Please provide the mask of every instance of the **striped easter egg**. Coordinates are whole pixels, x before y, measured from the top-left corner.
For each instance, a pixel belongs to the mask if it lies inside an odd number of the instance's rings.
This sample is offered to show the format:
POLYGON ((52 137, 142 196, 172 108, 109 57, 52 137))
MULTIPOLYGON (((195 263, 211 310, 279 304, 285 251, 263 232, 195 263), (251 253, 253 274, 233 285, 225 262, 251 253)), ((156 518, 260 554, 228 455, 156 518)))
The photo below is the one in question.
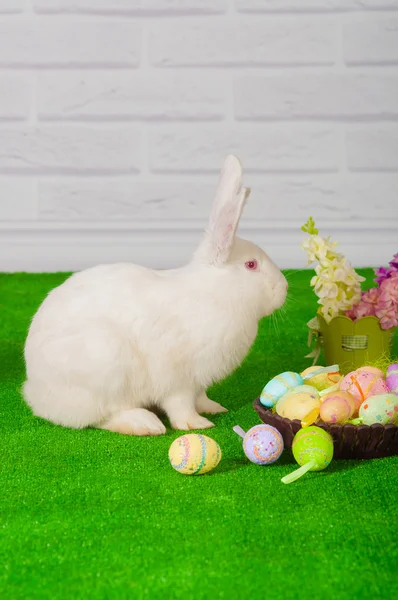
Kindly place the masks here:
POLYGON ((267 407, 273 407, 279 398, 287 392, 295 387, 304 384, 303 379, 298 373, 292 372, 283 372, 275 377, 266 384, 261 393, 260 398, 260 402, 267 407))
POLYGON ((388 367, 386 381, 388 389, 390 393, 398 394, 398 364, 393 364, 388 367))
POLYGON ((169 449, 169 460, 171 465, 177 472, 188 475, 200 475, 208 472, 215 468, 220 462, 222 454, 220 447, 213 439, 201 434, 186 434, 174 440, 169 449))
POLYGON ((282 453, 284 448, 284 442, 281 433, 275 428, 266 424, 261 424, 253 427, 247 432, 244 438, 243 446, 244 452, 248 459, 252 462, 259 465, 268 465, 273 463, 278 460, 282 453))

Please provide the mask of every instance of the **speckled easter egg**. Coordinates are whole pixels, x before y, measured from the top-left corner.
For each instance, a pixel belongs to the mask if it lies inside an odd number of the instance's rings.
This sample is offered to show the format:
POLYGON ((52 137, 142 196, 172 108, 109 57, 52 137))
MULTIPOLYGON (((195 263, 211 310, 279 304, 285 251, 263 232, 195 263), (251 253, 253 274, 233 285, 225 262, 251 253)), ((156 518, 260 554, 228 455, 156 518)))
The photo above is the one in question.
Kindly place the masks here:
POLYGON ((398 394, 398 364, 393 364, 388 367, 386 381, 389 392, 393 393, 398 394))
POLYGON ((221 459, 222 454, 219 445, 212 439, 204 435, 198 434, 186 434, 174 440, 169 449, 169 458, 171 466, 180 473, 188 475, 199 475, 209 472, 217 466, 221 459))
POLYGON ((299 385, 303 384, 303 379, 298 373, 292 372, 283 372, 268 382, 263 389, 260 396, 260 402, 267 407, 273 407, 277 401, 283 394, 299 385))
POLYGON ((341 391, 336 391, 325 395, 322 399, 322 402, 320 408, 320 418, 326 423, 343 423, 350 419, 356 410, 356 403, 354 397, 349 392, 341 391))
MULTIPOLYGON (((314 387, 320 391, 324 390, 330 387, 339 382, 342 376, 337 372, 333 373, 327 373, 323 372, 311 378, 305 380, 305 383, 314 387)), ((319 366, 311 366, 304 370, 301 374, 303 378, 313 372, 323 367, 319 366)))
POLYGON ((287 393, 278 400, 276 406, 276 413, 282 417, 292 420, 296 419, 301 420, 317 407, 319 409, 321 402, 318 391, 312 386, 302 385, 304 386, 299 386, 292 391, 287 393))
POLYGON ((378 423, 384 425, 391 423, 398 423, 398 396, 394 394, 383 394, 372 396, 366 399, 360 407, 359 411, 359 415, 362 419, 363 424, 370 425, 378 423))
POLYGON ((368 372, 378 376, 384 378, 384 374, 382 370, 376 367, 370 366, 364 366, 357 369, 358 372, 368 372))
POLYGON ((310 469, 312 471, 319 471, 325 469, 332 460, 334 451, 333 440, 329 433, 318 427, 311 426, 304 429, 299 430, 293 439, 292 450, 295 460, 301 466, 311 461, 315 461, 315 466, 310 469))
POLYGON ((356 404, 356 410, 358 410, 363 401, 370 396, 381 394, 388 393, 387 385, 384 379, 377 374, 367 371, 360 371, 356 370, 349 373, 345 376, 340 385, 340 390, 347 391, 355 398, 356 404))
POLYGON ((248 459, 252 462, 259 465, 268 465, 273 463, 279 458, 282 453, 284 448, 284 444, 282 436, 277 429, 269 425, 263 424, 252 427, 246 434, 243 441, 243 449, 248 459))

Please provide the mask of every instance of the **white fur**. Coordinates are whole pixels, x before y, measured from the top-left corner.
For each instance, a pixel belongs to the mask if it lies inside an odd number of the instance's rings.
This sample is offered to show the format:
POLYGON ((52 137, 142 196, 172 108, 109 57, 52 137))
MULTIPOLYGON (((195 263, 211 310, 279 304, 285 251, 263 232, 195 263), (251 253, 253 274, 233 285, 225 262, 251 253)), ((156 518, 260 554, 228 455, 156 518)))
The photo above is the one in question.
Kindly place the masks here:
POLYGON ((149 408, 156 406, 166 412, 173 427, 180 430, 199 429, 214 426, 198 412, 216 413, 224 411, 223 407, 207 398, 205 391, 210 385, 231 373, 243 360, 256 337, 259 320, 281 306, 285 300, 288 285, 281 272, 260 248, 235 236, 240 216, 249 191, 242 187, 242 171, 237 157, 229 156, 224 164, 207 231, 191 262, 182 268, 165 271, 157 271, 130 264, 101 265, 75 274, 48 295, 33 318, 25 347, 27 377, 23 395, 35 414, 60 425, 75 428, 93 426, 127 434, 154 435, 165 433, 164 424, 149 408), (259 271, 249 271, 244 264, 253 258, 259 262, 259 271))

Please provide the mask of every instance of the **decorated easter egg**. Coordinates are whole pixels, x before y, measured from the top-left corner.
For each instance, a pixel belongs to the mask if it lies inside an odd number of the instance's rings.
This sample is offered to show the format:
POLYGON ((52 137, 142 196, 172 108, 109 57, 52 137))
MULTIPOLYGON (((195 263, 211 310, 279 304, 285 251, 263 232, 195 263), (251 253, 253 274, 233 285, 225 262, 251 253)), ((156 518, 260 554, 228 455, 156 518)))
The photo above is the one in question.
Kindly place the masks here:
POLYGON ((360 371, 356 370, 349 373, 345 376, 340 385, 340 390, 347 391, 355 398, 356 404, 356 410, 358 410, 363 401, 369 397, 369 396, 388 393, 387 385, 384 379, 377 374, 367 371, 360 371))
MULTIPOLYGON (((302 377, 299 373, 293 372, 283 372, 267 383, 260 396, 260 402, 265 406, 270 408, 274 406, 279 398, 287 392, 298 386, 303 385, 306 379, 310 377, 310 375, 306 375, 302 377)), ((338 365, 331 365, 327 367, 317 367, 317 371, 313 370, 313 376, 326 372, 338 372, 338 365)))
POLYGON ((298 373, 292 372, 284 372, 269 381, 262 390, 260 397, 260 402, 267 407, 273 407, 281 396, 288 391, 303 383, 303 379, 298 373))
POLYGON ((304 429, 299 430, 293 439, 292 448, 293 455, 298 464, 302 466, 310 462, 314 463, 309 470, 314 471, 319 471, 325 469, 332 460, 334 451, 333 440, 330 434, 318 427, 311 426, 304 429))
POLYGON ((322 368, 319 366, 311 366, 303 371, 301 374, 302 378, 306 378, 306 383, 316 388, 317 390, 322 391, 339 382, 342 377, 339 372, 327 372, 319 373, 313 377, 309 378, 308 377, 312 372, 317 371, 322 368))
POLYGON ((398 364, 393 364, 388 367, 386 381, 389 392, 393 393, 398 394, 398 364))
POLYGON ((292 420, 296 419, 301 420, 312 411, 317 408, 319 409, 321 402, 318 392, 315 387, 303 385, 304 386, 299 386, 293 391, 287 393, 278 400, 276 406, 276 413, 282 417, 292 420))
POLYGON ((370 425, 378 423, 384 425, 391 423, 398 423, 398 396, 394 394, 382 394, 372 396, 366 399, 360 407, 359 412, 359 416, 362 420, 362 423, 366 425, 370 425))
POLYGON ((370 366, 364 366, 357 369, 358 372, 368 372, 378 376, 384 378, 384 374, 382 370, 376 367, 370 366))
POLYGON ((349 392, 341 391, 335 391, 324 396, 320 408, 320 418, 327 423, 343 423, 350 419, 356 410, 356 403, 354 397, 349 392))
POLYGON ((213 439, 201 434, 186 434, 174 440, 169 449, 169 458, 171 466, 180 473, 188 475, 199 475, 209 472, 217 466, 221 459, 222 454, 219 446, 213 439))
POLYGON ((266 424, 261 424, 253 427, 246 433, 243 442, 243 449, 245 454, 250 461, 259 465, 268 465, 278 460, 284 449, 284 443, 281 433, 275 428, 266 424))
POLYGON ((320 471, 326 468, 332 460, 334 451, 333 440, 329 433, 316 426, 310 426, 298 431, 293 440, 292 446, 292 450, 294 457, 299 465, 299 468, 281 479, 282 483, 288 484, 298 479, 309 471, 320 471))
POLYGON ((317 397, 321 396, 320 395, 318 391, 315 387, 311 385, 303 384, 304 385, 299 385, 296 387, 286 392, 283 396, 283 398, 285 398, 290 395, 293 395, 299 393, 309 393, 314 395, 317 397))

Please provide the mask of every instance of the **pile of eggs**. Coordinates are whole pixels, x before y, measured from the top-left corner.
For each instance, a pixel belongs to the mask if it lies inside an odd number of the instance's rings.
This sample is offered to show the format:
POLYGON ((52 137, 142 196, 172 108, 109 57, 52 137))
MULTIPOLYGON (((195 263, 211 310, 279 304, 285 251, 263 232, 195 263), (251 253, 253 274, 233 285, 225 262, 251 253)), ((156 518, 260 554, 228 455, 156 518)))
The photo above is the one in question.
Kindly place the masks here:
POLYGON ((292 420, 299 419, 305 428, 320 420, 326 423, 342 423, 350 422, 356 424, 398 424, 398 364, 393 364, 388 368, 386 378, 380 369, 369 366, 365 366, 349 373, 343 377, 339 372, 317 366, 308 368, 300 374, 292 372, 285 372, 272 379, 264 388, 260 398, 262 404, 273 409, 279 416, 292 420))

